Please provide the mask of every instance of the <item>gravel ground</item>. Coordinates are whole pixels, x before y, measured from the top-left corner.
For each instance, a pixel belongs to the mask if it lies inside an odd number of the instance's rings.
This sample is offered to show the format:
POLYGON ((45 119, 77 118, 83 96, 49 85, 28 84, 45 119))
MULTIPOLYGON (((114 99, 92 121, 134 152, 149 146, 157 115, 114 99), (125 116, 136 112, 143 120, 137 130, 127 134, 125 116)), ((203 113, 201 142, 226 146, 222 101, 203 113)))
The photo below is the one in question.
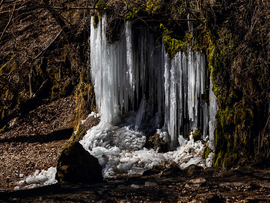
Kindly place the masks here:
POLYGON ((75 103, 75 96, 69 96, 69 97, 58 100, 46 105, 46 104, 40 106, 30 112, 22 118, 16 118, 9 122, 8 130, 0 134, 0 189, 11 190, 14 188, 14 183, 27 176, 32 174, 37 170, 47 169, 52 166, 56 166, 61 152, 61 148, 66 144, 73 131, 73 126, 75 103))
MULTIPOLYGON (((61 183, 40 188, 25 190, 13 191, 15 183, 38 170, 47 169, 52 166, 56 166, 62 148, 68 141, 72 133, 73 127, 75 103, 74 95, 66 98, 58 100, 49 104, 40 106, 22 118, 16 118, 9 123, 9 128, 5 132, 0 134, 0 202, 114 202, 120 202, 124 203, 131 202, 212 202, 270 202, 270 174, 269 169, 263 168, 254 168, 247 166, 236 169, 209 168, 204 170, 195 166, 191 166, 186 170, 181 170, 178 168, 172 168, 167 171, 159 168, 147 171, 144 175, 140 176, 125 177, 120 175, 114 179, 107 179, 102 183, 89 185, 85 184, 77 184, 61 183)), ((91 122, 87 127, 92 127, 91 122)))

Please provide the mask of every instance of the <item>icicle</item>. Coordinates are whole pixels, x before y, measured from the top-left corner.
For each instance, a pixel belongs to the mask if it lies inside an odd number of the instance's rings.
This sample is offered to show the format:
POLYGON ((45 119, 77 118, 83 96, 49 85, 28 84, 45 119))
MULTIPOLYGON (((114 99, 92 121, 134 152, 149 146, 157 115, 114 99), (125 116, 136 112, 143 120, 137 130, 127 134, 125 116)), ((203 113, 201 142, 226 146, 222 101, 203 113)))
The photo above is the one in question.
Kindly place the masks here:
POLYGON ((169 125, 170 119, 169 121, 170 115, 170 99, 169 101, 170 93, 170 59, 167 53, 164 53, 165 57, 164 76, 164 81, 165 99, 165 107, 164 114, 165 119, 164 124, 166 130, 169 130, 169 125))
POLYGON ((171 149, 175 148, 175 146, 177 142, 176 127, 177 111, 177 107, 176 88, 177 83, 176 74, 176 70, 175 59, 174 57, 171 61, 171 66, 170 75, 171 73, 170 82, 170 124, 169 133, 171 136, 171 149))
POLYGON ((216 126, 216 121, 215 117, 218 109, 217 103, 217 99, 212 89, 213 89, 212 78, 210 78, 210 82, 209 95, 209 102, 210 100, 209 109, 209 140, 214 140, 214 133, 216 126))
POLYGON ((127 50, 126 48, 127 54, 127 75, 129 79, 129 84, 133 91, 135 90, 134 76, 134 72, 133 68, 134 64, 133 55, 132 49, 133 51, 132 42, 132 35, 131 22, 127 20, 125 28, 126 44, 127 50))
POLYGON ((178 66, 177 70, 179 79, 178 84, 178 89, 179 93, 178 100, 178 118, 179 123, 178 124, 178 135, 182 134, 181 133, 181 128, 183 124, 183 79, 182 62, 182 55, 180 51, 177 55, 178 60, 177 61, 177 66, 178 66))
POLYGON ((195 78, 194 63, 193 54, 190 48, 188 48, 188 103, 187 101, 188 107, 188 111, 189 119, 192 121, 194 121, 194 104, 195 96, 194 92, 195 88, 195 78))
POLYGON ((201 54, 200 55, 201 60, 200 58, 200 62, 199 66, 200 64, 201 74, 201 81, 200 79, 201 83, 200 83, 201 85, 201 94, 204 94, 205 88, 206 87, 205 82, 206 81, 205 77, 206 67, 205 60, 205 56, 203 53, 201 54))

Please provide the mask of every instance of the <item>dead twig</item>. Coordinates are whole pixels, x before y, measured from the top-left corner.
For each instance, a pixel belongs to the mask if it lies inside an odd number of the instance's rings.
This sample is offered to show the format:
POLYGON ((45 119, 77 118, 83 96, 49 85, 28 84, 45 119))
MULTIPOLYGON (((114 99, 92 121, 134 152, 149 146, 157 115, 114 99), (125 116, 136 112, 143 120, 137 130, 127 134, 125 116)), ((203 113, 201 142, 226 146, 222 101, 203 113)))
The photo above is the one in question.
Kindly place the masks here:
POLYGON ((0 42, 1 40, 9 25, 13 17, 14 12, 15 10, 16 4, 14 3, 13 9, 8 22, 2 33, 0 37, 0 42))
POLYGON ((0 9, 2 5, 4 1, 4 0, 2 0, 0 3, 0 9))
MULTIPOLYGON (((18 11, 27 7, 25 4, 24 6, 22 6, 18 8, 14 9, 14 11, 18 11)), ((5 11, 0 12, 0 14, 3 14, 11 12, 7 10, 5 11)))
POLYGON ((94 10, 104 10, 102 9, 91 7, 61 7, 55 6, 39 5, 28 5, 25 7, 44 8, 49 9, 64 10, 75 10, 79 9, 94 10))

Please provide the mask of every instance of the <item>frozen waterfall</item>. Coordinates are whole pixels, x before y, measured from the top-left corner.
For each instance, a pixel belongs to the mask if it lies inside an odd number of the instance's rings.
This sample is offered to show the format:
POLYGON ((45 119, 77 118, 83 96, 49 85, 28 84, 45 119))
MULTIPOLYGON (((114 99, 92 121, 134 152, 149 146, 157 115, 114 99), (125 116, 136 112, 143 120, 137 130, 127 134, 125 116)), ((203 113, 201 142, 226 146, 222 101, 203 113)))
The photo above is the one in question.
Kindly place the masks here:
POLYGON ((91 75, 94 86, 97 104, 101 118, 100 124, 90 129, 80 142, 89 153, 98 158, 99 162, 103 168, 104 177, 111 177, 118 173, 137 174, 165 161, 178 163, 180 168, 185 168, 191 164, 195 164, 205 167, 212 166, 213 153, 211 153, 205 161, 202 157, 204 145, 201 141, 194 141, 192 129, 200 131, 203 139, 209 137, 208 146, 214 151, 215 116, 217 109, 216 97, 212 91, 212 85, 206 65, 205 54, 200 52, 194 52, 189 47, 186 53, 180 52, 176 53, 174 57, 170 58, 164 47, 162 40, 155 40, 153 35, 148 28, 134 28, 128 21, 123 28, 121 40, 111 44, 107 42, 105 33, 106 23, 106 16, 100 20, 98 27, 94 28, 94 20, 92 16, 91 21, 90 52, 91 68, 91 75), (153 135, 156 131, 162 139, 169 140, 170 149, 175 151, 162 153, 144 148, 146 136, 153 135))
POLYGON ((145 123, 152 124, 156 128, 163 128, 163 130, 168 132, 171 138, 171 149, 177 148, 179 134, 187 138, 191 129, 199 129, 204 138, 209 134, 211 139, 213 139, 214 119, 217 107, 215 95, 213 94, 208 72, 205 63, 205 54, 200 52, 193 52, 189 47, 186 54, 179 51, 172 59, 166 52, 163 43, 160 41, 155 42, 154 37, 147 28, 142 28, 132 29, 130 22, 126 23, 123 37, 120 42, 116 42, 112 44, 108 43, 105 35, 106 19, 104 16, 97 29, 93 28, 93 17, 91 24, 91 35, 90 39, 91 51, 91 73, 95 89, 96 99, 101 116, 103 121, 113 123, 116 117, 127 112, 136 112, 136 125, 137 129, 145 129, 145 123), (209 105, 201 98, 208 88, 210 92, 209 105))

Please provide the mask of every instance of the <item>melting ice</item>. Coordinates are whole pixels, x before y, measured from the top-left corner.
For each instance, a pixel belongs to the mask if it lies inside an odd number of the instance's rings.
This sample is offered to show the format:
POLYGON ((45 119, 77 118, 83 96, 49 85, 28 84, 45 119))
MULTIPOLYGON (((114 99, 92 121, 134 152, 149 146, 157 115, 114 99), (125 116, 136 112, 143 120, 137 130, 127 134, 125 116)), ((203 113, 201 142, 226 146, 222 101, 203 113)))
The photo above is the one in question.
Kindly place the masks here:
POLYGON ((91 64, 91 74, 95 89, 96 101, 101 117, 100 124, 90 129, 80 143, 93 155, 98 158, 99 162, 103 167, 103 173, 106 178, 119 173, 125 173, 130 174, 139 173, 163 162, 176 162, 181 168, 185 168, 192 164, 196 164, 205 167, 212 166, 213 152, 206 160, 202 159, 204 147, 201 141, 194 142, 192 130, 199 129, 202 134, 202 139, 209 137, 208 146, 214 151, 214 144, 215 117, 217 109, 216 97, 212 91, 212 84, 205 63, 205 54, 200 52, 193 52, 189 47, 186 53, 179 52, 171 59, 166 52, 162 41, 156 41, 148 28, 133 28, 130 22, 126 23, 123 30, 123 36, 121 40, 112 44, 108 43, 106 39, 106 19, 104 16, 99 23, 98 28, 94 28, 93 18, 91 18, 90 54, 91 64), (161 137, 169 140, 169 147, 172 151, 165 153, 157 153, 156 151, 143 148, 147 136, 155 134, 157 128, 161 137), (209 104, 201 98, 209 87, 209 104))

